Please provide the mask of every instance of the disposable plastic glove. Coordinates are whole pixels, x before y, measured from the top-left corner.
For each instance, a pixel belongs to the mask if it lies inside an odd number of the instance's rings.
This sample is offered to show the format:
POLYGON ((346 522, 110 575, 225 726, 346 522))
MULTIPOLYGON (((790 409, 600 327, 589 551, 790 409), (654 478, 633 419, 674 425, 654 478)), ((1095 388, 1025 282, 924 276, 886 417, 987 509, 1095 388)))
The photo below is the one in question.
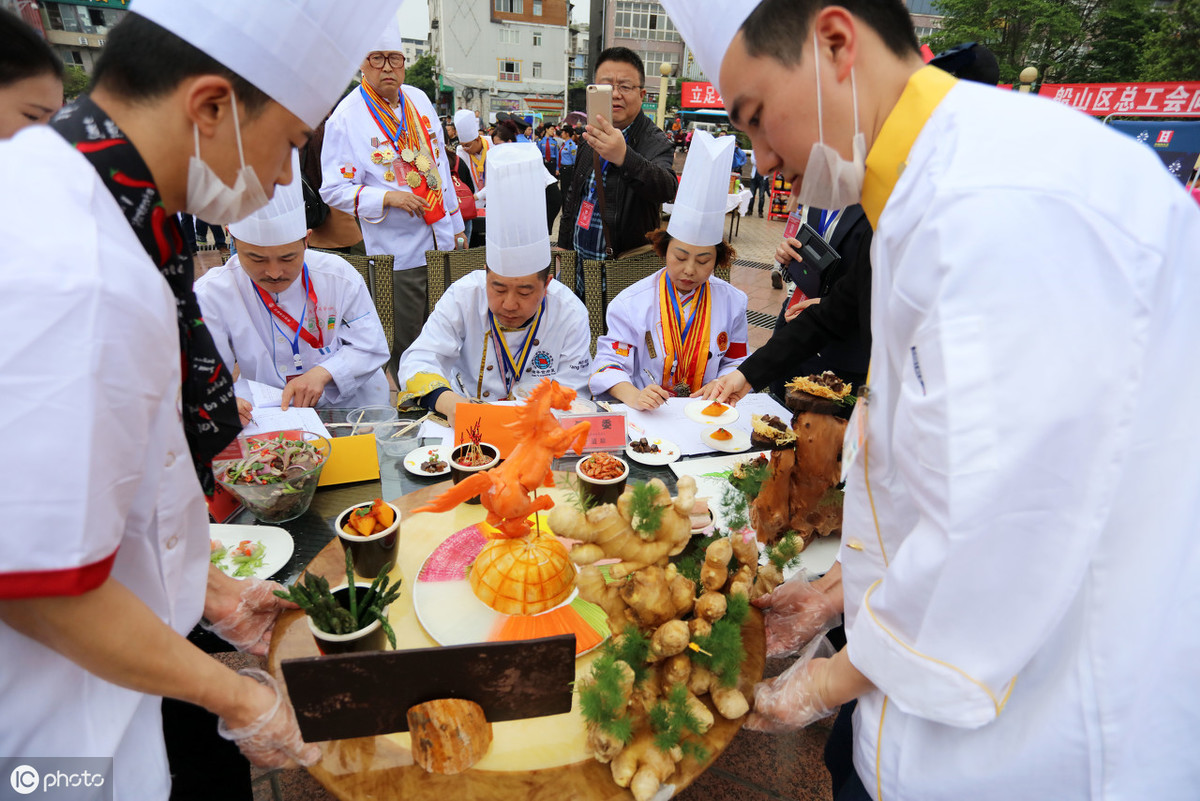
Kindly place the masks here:
POLYGON ((764 620, 767 657, 789 656, 796 653, 809 642, 840 624, 841 616, 837 599, 813 587, 801 571, 769 593, 754 600, 752 604, 764 610, 764 620))
POLYGON ((294 763, 305 766, 313 764, 321 758, 320 749, 315 745, 305 743, 300 734, 293 709, 282 686, 269 674, 259 669, 242 669, 237 673, 253 678, 275 692, 275 703, 251 724, 238 729, 229 729, 223 718, 218 721, 218 732, 220 736, 235 743, 250 762, 260 767, 273 768, 291 767, 294 763))
POLYGON ((244 585, 237 605, 232 612, 219 619, 202 624, 207 629, 236 647, 240 651, 260 656, 266 655, 275 623, 280 611, 299 607, 272 594, 284 588, 276 582, 251 577, 243 581, 244 585))
POLYGON ((794 664, 778 676, 759 683, 755 686, 753 711, 745 723, 745 728, 770 733, 787 732, 805 727, 832 714, 837 705, 830 707, 822 697, 823 674, 835 649, 823 635, 809 644, 794 664))

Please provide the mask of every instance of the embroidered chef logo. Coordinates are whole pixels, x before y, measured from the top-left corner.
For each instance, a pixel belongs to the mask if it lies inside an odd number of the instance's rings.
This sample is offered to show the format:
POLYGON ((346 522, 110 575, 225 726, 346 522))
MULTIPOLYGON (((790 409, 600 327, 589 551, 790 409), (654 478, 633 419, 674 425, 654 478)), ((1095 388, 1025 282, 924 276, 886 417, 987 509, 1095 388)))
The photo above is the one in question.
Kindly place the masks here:
POLYGON ((728 336, 726 332, 723 331, 718 334, 717 341, 717 346, 720 351, 724 351, 727 349, 728 341, 728 336))
POLYGON ((532 356, 530 366, 530 373, 541 376, 552 374, 553 370, 553 360, 549 353, 541 349, 532 356))
POLYGON ((327 320, 327 329, 331 331, 334 329, 336 317, 334 315, 330 315, 327 320))
POLYGON ((357 170, 352 164, 347 162, 339 169, 344 178, 351 180, 355 177, 357 170))
POLYGON ((19 765, 12 772, 10 776, 10 782, 12 787, 15 792, 21 795, 27 795, 37 790, 40 783, 40 775, 36 769, 28 765, 19 765))
POLYGON ((632 346, 625 343, 615 341, 611 344, 613 349, 617 355, 624 357, 628 356, 632 346))

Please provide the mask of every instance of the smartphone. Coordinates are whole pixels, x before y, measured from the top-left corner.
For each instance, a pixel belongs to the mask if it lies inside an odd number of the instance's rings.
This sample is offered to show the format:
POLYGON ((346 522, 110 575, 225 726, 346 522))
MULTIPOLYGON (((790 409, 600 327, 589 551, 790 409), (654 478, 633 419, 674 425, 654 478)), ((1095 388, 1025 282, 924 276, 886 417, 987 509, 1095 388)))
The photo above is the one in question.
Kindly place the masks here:
POLYGON ((834 248, 814 229, 806 223, 801 223, 795 237, 801 244, 799 253, 803 262, 808 268, 815 269, 820 273, 840 260, 840 256, 834 248))
POLYGON ((601 115, 611 123, 612 119, 612 86, 591 84, 586 87, 586 102, 587 124, 592 125, 596 123, 596 116, 601 115))

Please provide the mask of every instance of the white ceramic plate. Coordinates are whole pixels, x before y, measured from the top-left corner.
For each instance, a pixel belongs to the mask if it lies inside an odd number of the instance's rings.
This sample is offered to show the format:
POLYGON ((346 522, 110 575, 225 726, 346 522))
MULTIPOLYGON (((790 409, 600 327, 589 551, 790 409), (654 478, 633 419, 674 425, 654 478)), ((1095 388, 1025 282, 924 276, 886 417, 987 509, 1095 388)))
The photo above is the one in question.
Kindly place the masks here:
MULTIPOLYGON (((254 571, 253 576, 265 579, 271 576, 285 565, 291 557, 294 549, 294 543, 291 535, 284 529, 272 526, 221 524, 210 524, 210 538, 217 540, 229 551, 238 546, 242 541, 261 542, 265 550, 263 564, 254 571)), ((228 575, 232 575, 235 568, 227 553, 216 565, 228 575)))
POLYGON ((647 441, 659 447, 659 453, 639 453, 635 451, 627 444, 625 452, 630 459, 649 466, 660 466, 669 464, 679 459, 681 454, 679 446, 675 443, 666 439, 646 437, 647 441))
POLYGON ((727 405, 724 414, 717 416, 704 415, 702 410, 711 405, 712 401, 702 400, 697 400, 685 406, 684 411, 687 417, 695 422, 720 426, 727 425, 739 419, 739 413, 736 407, 727 405))
POLYGON ((403 462, 404 466, 409 472, 421 477, 434 477, 448 474, 450 471, 449 464, 451 448, 445 445, 435 446, 430 445, 414 449, 405 456, 403 462), (438 472, 427 472, 421 468, 421 464, 428 460, 431 454, 436 454, 440 460, 446 464, 445 468, 438 472))
POLYGON ((733 437, 728 440, 719 440, 713 439, 711 435, 716 429, 713 431, 707 431, 702 437, 703 442, 715 450, 736 453, 747 450, 750 446, 750 435, 746 432, 733 429, 726 429, 733 437))

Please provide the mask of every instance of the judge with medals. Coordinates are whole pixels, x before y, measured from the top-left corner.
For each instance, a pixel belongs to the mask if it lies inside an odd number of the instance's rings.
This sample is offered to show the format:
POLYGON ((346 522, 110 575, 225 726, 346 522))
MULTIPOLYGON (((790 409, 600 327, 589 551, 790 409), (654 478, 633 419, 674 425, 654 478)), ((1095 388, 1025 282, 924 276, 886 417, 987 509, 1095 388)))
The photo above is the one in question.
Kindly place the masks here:
POLYGON ((338 255, 307 249, 307 230, 297 154, 293 152, 292 184, 278 187, 269 205, 229 227, 238 251, 227 263, 204 274, 194 287, 208 327, 226 365, 237 364, 241 373, 234 387, 242 421, 250 419, 251 398, 247 379, 283 389, 282 406, 356 406, 389 403, 389 389, 382 368, 389 356, 384 331, 362 276, 338 255))
POLYGON ((400 362, 401 402, 412 401, 452 419, 456 404, 472 400, 488 402, 521 397, 547 377, 577 392, 585 390, 590 359, 590 332, 586 309, 570 289, 552 275, 550 243, 545 224, 545 171, 538 148, 532 144, 512 144, 491 150, 488 157, 488 192, 491 202, 486 238, 487 269, 476 271, 456 281, 439 300, 422 331, 400 362))
POLYGON ((647 234, 656 250, 666 261, 665 267, 619 293, 607 307, 607 333, 598 340, 588 385, 595 396, 606 393, 637 410, 656 408, 672 395, 687 397, 701 392, 710 382, 736 369, 747 356, 747 294, 712 274, 715 267, 728 265, 736 253, 722 236, 729 175, 733 157, 734 137, 715 138, 700 130, 693 141, 668 227, 647 234))
POLYGON ((394 335, 389 366, 394 368, 400 356, 420 332, 427 305, 427 269, 425 251, 466 248, 465 230, 451 178, 446 146, 437 112, 423 91, 404 84, 405 62, 401 32, 394 19, 361 62, 362 83, 342 100, 327 120, 322 148, 322 199, 329 205, 353 216, 360 222, 366 253, 394 255, 393 287, 394 335))

